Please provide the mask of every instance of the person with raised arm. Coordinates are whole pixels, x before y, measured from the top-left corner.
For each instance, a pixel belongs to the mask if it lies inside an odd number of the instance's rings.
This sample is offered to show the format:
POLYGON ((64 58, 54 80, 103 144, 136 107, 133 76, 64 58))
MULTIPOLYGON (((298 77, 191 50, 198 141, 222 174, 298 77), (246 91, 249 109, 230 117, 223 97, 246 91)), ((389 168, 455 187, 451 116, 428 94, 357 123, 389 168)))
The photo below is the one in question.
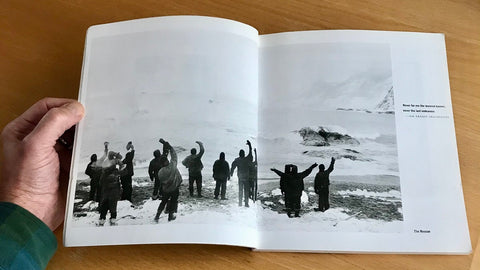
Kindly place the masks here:
POLYGON ((122 156, 117 152, 112 151, 108 151, 108 143, 105 143, 108 153, 106 158, 101 165, 102 167, 102 173, 100 178, 101 196, 101 200, 99 206, 100 217, 98 225, 103 226, 106 220, 106 216, 109 211, 110 213, 110 225, 116 225, 117 219, 117 203, 121 196, 120 176, 124 170, 125 166, 122 162, 122 156))
POLYGON ((317 165, 317 163, 313 163, 309 168, 304 171, 299 173, 297 166, 291 164, 290 173, 285 173, 280 171, 274 168, 270 169, 282 178, 283 176, 285 183, 285 194, 286 202, 288 199, 289 205, 286 205, 288 217, 292 217, 292 212, 294 212, 296 217, 300 217, 301 203, 301 199, 302 193, 304 189, 304 180, 312 171, 317 165))
POLYGON ((324 212, 330 208, 329 199, 329 187, 330 183, 329 176, 334 169, 335 158, 332 156, 330 164, 326 171, 324 164, 319 164, 319 172, 315 175, 314 185, 315 193, 319 195, 318 202, 318 207, 313 210, 324 212))
POLYGON ((255 147, 254 150, 254 159, 252 163, 251 164, 249 174, 250 181, 249 185, 250 191, 250 198, 255 202, 257 199, 257 194, 258 182, 257 184, 258 176, 258 168, 257 155, 257 151, 255 147))
POLYGON ((96 200, 100 205, 102 198, 102 194, 101 179, 103 168, 102 169, 103 162, 107 159, 108 153, 109 149, 108 151, 109 142, 105 141, 107 142, 104 142, 104 148, 103 155, 99 158, 97 160, 95 164, 97 169, 98 169, 98 184, 96 193, 96 200))
POLYGON ((281 193, 283 197, 285 203, 285 207, 284 211, 287 211, 287 209, 291 208, 290 202, 285 195, 286 191, 286 181, 287 181, 285 173, 286 174, 292 173, 291 172, 291 167, 295 165, 290 164, 286 164, 284 168, 284 173, 281 177, 280 175, 280 187, 281 193))
POLYGON ((196 141, 200 148, 198 155, 196 147, 191 149, 191 154, 184 159, 181 163, 188 169, 189 177, 189 190, 190 196, 194 197, 194 183, 196 184, 197 192, 197 197, 202 197, 202 173, 203 165, 201 159, 205 151, 203 143, 199 141, 196 141))
POLYGON ((242 199, 244 198, 245 203, 245 207, 249 207, 249 195, 250 187, 249 189, 250 175, 250 171, 252 160, 252 148, 251 143, 248 139, 246 145, 247 143, 249 150, 248 156, 245 156, 245 152, 242 148, 239 152, 239 156, 232 162, 232 166, 230 172, 230 176, 233 176, 234 171, 238 168, 237 172, 239 192, 238 199, 238 205, 242 207, 242 199))
POLYGON ((160 138, 160 142, 165 145, 168 149, 171 156, 170 162, 165 158, 163 166, 158 173, 158 177, 161 183, 162 188, 163 196, 156 213, 154 220, 158 222, 161 214, 165 207, 167 205, 168 217, 168 221, 176 220, 175 214, 174 214, 177 208, 179 192, 179 188, 182 182, 182 178, 177 166, 178 161, 176 152, 174 148, 166 141, 160 138))
POLYGON ((132 194, 133 190, 132 183, 132 176, 134 175, 133 162, 135 151, 133 143, 129 141, 126 146, 127 152, 122 162, 125 166, 124 172, 122 174, 120 178, 121 178, 122 192, 121 200, 127 200, 131 202, 132 202, 132 194))

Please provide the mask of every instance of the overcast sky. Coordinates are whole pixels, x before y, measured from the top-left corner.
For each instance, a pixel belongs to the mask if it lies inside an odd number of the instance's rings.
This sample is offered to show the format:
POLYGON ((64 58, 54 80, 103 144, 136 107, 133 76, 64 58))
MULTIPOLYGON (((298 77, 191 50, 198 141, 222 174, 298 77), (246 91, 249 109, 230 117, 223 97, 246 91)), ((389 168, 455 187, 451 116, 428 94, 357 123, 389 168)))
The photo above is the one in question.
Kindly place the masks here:
POLYGON ((261 50, 261 94, 264 98, 261 102, 266 102, 265 109, 268 105, 268 101, 274 101, 273 107, 283 108, 290 107, 294 108, 300 106, 318 106, 328 110, 335 109, 339 107, 350 108, 363 108, 372 106, 381 99, 391 86, 391 70, 390 49, 387 44, 365 43, 319 43, 315 44, 300 44, 266 47, 261 50))

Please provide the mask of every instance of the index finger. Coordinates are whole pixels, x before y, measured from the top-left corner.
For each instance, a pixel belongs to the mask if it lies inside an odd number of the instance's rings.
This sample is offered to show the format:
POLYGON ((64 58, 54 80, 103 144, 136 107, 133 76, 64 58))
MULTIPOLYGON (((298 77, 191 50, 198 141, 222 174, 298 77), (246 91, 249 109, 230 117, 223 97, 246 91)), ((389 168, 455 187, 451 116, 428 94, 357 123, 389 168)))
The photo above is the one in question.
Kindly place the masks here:
POLYGON ((39 122, 48 111, 53 108, 58 107, 76 100, 71 99, 61 98, 44 98, 38 101, 18 117, 9 123, 9 124, 4 128, 11 132, 6 132, 6 135, 10 135, 15 137, 16 139, 21 140, 25 137, 36 127, 39 122))

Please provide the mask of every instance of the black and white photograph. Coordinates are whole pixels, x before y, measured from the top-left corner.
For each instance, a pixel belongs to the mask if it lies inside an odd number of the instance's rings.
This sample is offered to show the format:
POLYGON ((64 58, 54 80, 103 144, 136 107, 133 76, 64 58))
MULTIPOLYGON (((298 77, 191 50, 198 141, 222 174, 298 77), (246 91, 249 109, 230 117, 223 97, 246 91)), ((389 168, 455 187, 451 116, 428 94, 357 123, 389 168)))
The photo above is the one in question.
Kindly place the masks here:
MULTIPOLYGON (((416 252, 419 246, 434 251, 439 245, 428 242, 419 232, 433 232, 429 240, 450 241, 447 232, 453 227, 443 221, 439 209, 462 209, 461 186, 450 187, 438 184, 460 176, 453 165, 456 160, 454 143, 445 148, 431 148, 445 141, 455 142, 448 92, 441 96, 427 94, 418 96, 446 83, 433 76, 420 76, 433 67, 431 55, 442 55, 434 73, 447 79, 443 36, 434 34, 396 33, 373 31, 307 31, 260 35, 256 29, 242 23, 218 18, 194 16, 171 16, 100 25, 90 28, 87 35, 79 100, 85 107, 85 118, 77 125, 67 203, 64 236, 66 246, 164 243, 217 244, 242 246, 261 250, 308 251, 416 252), (442 104, 436 115, 412 117, 412 111, 402 110, 405 105, 442 104), (424 200, 426 194, 434 199, 434 204, 424 200), (443 200, 450 195, 453 206, 443 200), (433 168, 448 167, 443 173, 433 168), (417 43, 422 45, 421 49, 411 47, 417 43)), ((468 236, 468 227, 462 226, 463 235, 468 236)))
POLYGON ((261 82, 259 139, 260 151, 258 191, 262 212, 259 216, 259 227, 263 230, 299 231, 384 232, 401 232, 403 220, 395 125, 394 90, 389 44, 372 43, 300 43, 302 44, 266 46, 261 49, 261 82))
POLYGON ((87 90, 81 93, 85 105, 89 110, 83 121, 78 141, 79 157, 76 161, 75 190, 72 224, 75 228, 100 228, 136 225, 208 224, 252 228, 256 226, 253 186, 257 143, 257 53, 256 32, 239 23, 228 22, 225 27, 208 31, 194 26, 195 18, 189 18, 189 27, 130 33, 92 38, 89 54, 87 90), (248 35, 249 31, 254 34, 251 39, 248 35))

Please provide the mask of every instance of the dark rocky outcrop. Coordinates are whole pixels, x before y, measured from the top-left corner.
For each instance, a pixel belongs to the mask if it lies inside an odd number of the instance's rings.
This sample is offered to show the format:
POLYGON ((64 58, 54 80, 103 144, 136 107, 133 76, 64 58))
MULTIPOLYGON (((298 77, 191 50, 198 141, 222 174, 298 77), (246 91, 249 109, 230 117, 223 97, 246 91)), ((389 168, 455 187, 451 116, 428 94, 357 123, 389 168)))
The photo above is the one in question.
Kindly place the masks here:
POLYGON ((334 144, 341 144, 358 145, 359 141, 349 135, 331 131, 326 128, 322 127, 318 127, 317 129, 313 129, 309 127, 304 127, 298 131, 303 140, 302 144, 308 146, 328 146, 334 144))

